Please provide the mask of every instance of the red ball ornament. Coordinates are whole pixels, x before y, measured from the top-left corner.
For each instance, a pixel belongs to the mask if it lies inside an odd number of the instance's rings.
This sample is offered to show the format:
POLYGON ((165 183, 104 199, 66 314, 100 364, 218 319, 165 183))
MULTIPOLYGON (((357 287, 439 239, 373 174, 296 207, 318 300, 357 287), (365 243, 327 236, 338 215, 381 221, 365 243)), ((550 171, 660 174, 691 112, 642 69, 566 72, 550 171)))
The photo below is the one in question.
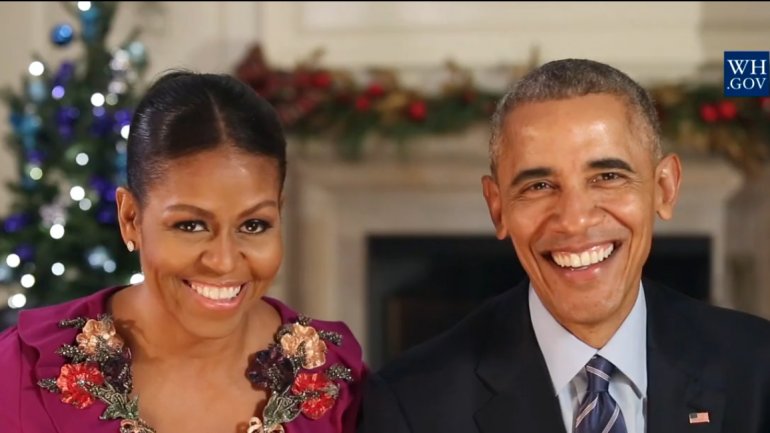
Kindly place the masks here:
POLYGON ((332 76, 327 72, 324 71, 315 73, 312 77, 311 80, 312 85, 317 88, 324 89, 328 88, 332 83, 332 76))
POLYGON ((385 92, 384 88, 378 83, 374 83, 370 84, 366 91, 366 93, 369 97, 373 98, 377 98, 382 96, 386 93, 385 92))
POLYGON ((760 106, 764 111, 769 112, 770 112, 770 97, 762 97, 760 99, 759 98, 760 106))
POLYGON ((727 100, 721 101, 718 105, 718 110, 720 117, 724 120, 732 120, 737 117, 738 111, 736 104, 734 102, 727 100))
POLYGON ((355 109, 360 112, 364 112, 369 110, 371 106, 371 102, 369 98, 367 96, 361 95, 356 98, 355 103, 355 109))
POLYGON ((408 107, 408 114, 409 118, 415 121, 420 121, 424 120, 427 116, 427 107, 425 101, 418 100, 411 103, 408 107))
POLYGON ((719 117, 719 112, 715 106, 711 104, 705 104, 700 107, 699 112, 701 119, 707 123, 713 123, 717 121, 719 117))

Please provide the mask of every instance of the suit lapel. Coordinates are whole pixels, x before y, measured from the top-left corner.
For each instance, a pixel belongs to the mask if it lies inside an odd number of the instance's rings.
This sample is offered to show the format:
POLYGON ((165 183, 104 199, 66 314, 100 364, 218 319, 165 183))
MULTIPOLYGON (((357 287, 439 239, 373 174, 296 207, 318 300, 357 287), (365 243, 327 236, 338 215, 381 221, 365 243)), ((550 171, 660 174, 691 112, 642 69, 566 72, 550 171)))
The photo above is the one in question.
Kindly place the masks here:
POLYGON ((689 301, 645 280, 644 286, 648 305, 648 383, 647 431, 658 433, 720 433, 724 412, 725 397, 723 393, 722 376, 709 351, 708 344, 686 324, 692 320, 693 309, 687 305, 689 301), (708 413, 708 422, 689 423, 689 414, 708 413))
POLYGON ((481 433, 542 432, 565 433, 560 407, 552 386, 545 362, 532 329, 527 299, 528 287, 527 283, 523 283, 517 287, 500 303, 492 314, 493 324, 485 333, 486 342, 476 371, 479 378, 493 393, 492 397, 477 410, 474 417, 481 433))

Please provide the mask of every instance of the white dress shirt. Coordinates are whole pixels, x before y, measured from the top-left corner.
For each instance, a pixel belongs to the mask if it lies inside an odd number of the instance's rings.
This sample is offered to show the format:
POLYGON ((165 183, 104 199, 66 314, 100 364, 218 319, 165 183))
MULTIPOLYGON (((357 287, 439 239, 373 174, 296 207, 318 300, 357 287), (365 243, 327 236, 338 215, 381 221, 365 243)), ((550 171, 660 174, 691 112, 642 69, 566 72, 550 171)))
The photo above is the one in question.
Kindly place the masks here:
POLYGON ((560 404, 564 423, 567 432, 573 432, 574 413, 577 409, 587 388, 587 379, 584 366, 597 353, 611 362, 616 368, 609 386, 609 392, 620 407, 629 433, 645 433, 647 389, 646 349, 646 303, 641 283, 638 297, 629 315, 605 346, 598 351, 577 338, 558 323, 544 306, 531 285, 529 289, 529 303, 531 319, 537 341, 545 359, 554 388, 560 404))

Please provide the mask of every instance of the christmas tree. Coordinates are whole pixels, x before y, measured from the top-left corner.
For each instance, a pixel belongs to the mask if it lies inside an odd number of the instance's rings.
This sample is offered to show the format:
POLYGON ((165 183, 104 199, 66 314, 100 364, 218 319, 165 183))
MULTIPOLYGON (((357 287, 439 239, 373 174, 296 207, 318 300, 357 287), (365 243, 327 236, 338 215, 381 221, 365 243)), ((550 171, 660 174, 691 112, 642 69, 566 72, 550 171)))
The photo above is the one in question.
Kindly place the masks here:
POLYGON ((74 60, 66 60, 55 66, 39 58, 33 58, 24 76, 22 91, 4 90, 3 99, 9 108, 12 129, 5 141, 17 159, 18 178, 7 185, 7 193, 12 195, 10 212, 0 219, 0 301, 15 309, 52 304, 88 294, 104 287, 129 283, 132 277, 140 279, 138 259, 127 251, 121 239, 116 214, 115 189, 125 181, 126 139, 134 107, 137 102, 136 90, 147 63, 146 52, 135 31, 114 49, 109 48, 106 41, 118 6, 117 2, 67 2, 62 5, 75 24, 61 23, 51 29, 50 39, 57 49, 78 52, 74 60))

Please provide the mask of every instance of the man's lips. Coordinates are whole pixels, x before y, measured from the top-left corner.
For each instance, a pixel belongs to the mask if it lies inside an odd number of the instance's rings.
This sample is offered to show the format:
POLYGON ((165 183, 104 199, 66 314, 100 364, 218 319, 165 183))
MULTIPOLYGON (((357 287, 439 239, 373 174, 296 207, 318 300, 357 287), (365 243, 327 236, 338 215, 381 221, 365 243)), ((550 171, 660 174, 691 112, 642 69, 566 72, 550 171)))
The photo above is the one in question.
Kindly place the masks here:
POLYGON ((544 254, 545 258, 551 261, 561 268, 570 268, 572 269, 583 268, 601 263, 608 258, 620 247, 621 242, 611 241, 591 245, 572 248, 564 248, 556 249, 544 254))

